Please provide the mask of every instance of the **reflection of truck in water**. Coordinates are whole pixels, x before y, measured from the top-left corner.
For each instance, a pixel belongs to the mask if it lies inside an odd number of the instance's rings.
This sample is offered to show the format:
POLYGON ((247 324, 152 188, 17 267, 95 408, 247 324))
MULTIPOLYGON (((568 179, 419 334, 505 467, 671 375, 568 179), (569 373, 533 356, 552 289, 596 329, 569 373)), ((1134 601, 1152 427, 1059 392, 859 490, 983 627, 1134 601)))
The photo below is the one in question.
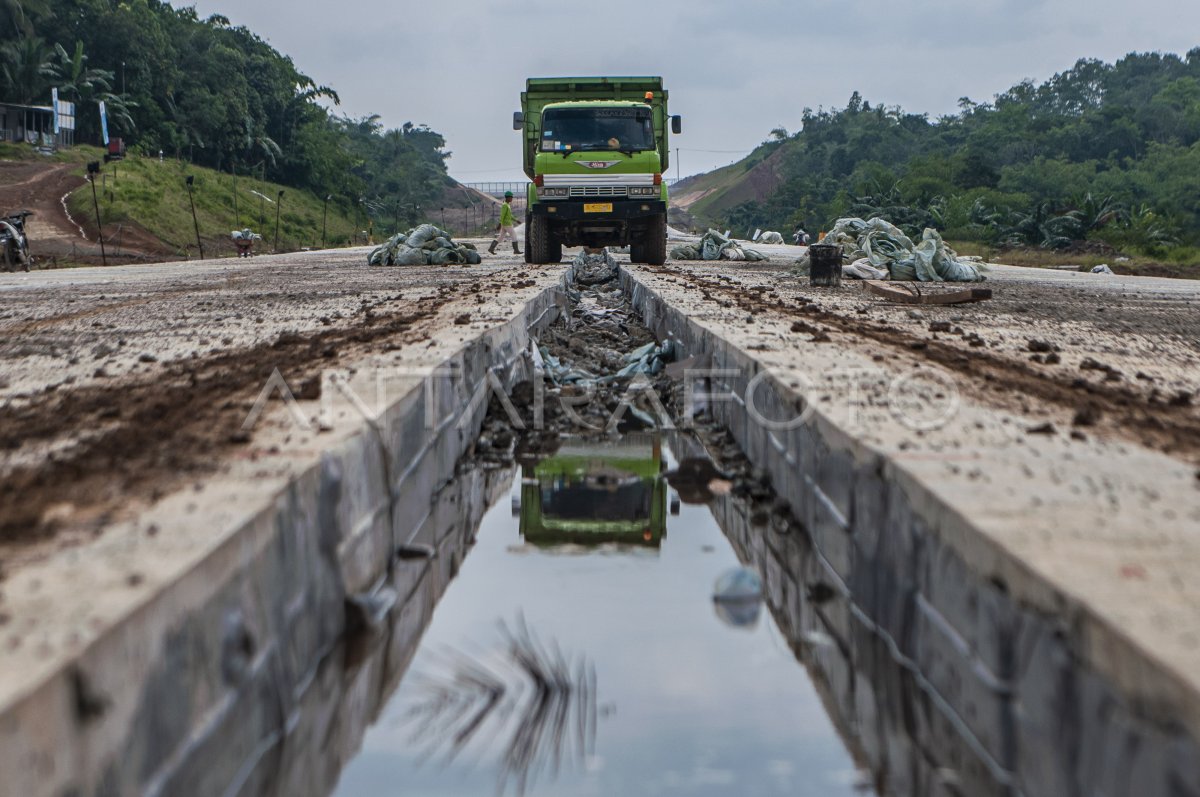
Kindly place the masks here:
POLYGON ((520 496, 514 498, 514 512, 519 512, 521 533, 527 542, 537 545, 624 543, 657 548, 665 536, 668 488, 663 472, 661 446, 658 437, 631 435, 619 441, 594 443, 568 442, 553 456, 523 467, 520 496))
POLYGON ((669 165, 668 123, 675 134, 681 131, 681 118, 667 116, 667 96, 660 77, 575 77, 571 78, 530 78, 521 97, 521 110, 514 115, 514 129, 522 131, 523 167, 530 180, 525 232, 527 262, 535 263, 559 262, 563 246, 629 246, 632 261, 662 265, 666 256, 667 186, 661 180, 669 165))

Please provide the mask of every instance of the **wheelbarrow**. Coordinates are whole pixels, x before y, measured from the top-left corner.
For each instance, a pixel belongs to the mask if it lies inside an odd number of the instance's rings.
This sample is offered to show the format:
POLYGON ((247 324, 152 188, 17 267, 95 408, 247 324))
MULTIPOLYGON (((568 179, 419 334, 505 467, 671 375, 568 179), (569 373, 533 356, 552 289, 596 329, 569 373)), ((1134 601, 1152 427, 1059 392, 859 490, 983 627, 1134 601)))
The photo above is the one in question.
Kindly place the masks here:
POLYGON ((260 240, 261 236, 252 232, 248 229, 240 230, 236 230, 232 232, 231 237, 235 245, 238 257, 250 257, 252 253, 253 244, 255 240, 260 240))

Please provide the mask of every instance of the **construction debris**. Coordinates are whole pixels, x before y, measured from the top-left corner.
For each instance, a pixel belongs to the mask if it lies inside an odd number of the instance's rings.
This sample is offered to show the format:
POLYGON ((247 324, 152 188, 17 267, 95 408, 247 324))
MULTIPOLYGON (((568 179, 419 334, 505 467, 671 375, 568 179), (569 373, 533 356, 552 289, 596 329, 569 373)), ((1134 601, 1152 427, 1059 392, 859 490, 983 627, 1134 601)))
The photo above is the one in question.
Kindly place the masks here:
POLYGON ((975 288, 923 293, 915 286, 904 285, 868 280, 864 284, 870 292, 895 302, 907 304, 961 304, 987 300, 992 298, 992 290, 988 288, 975 288))
MULTIPOLYGON (((920 243, 915 243, 897 227, 882 219, 843 218, 838 220, 822 242, 842 246, 843 260, 850 265, 843 268, 843 277, 862 278, 864 274, 873 275, 871 270, 885 270, 890 280, 932 282, 984 282, 983 265, 979 258, 961 257, 944 243, 936 230, 925 228, 920 243)), ((796 271, 807 274, 809 259, 807 252, 796 263, 796 271)))
POLYGON ((759 234, 754 240, 754 242, 762 244, 775 245, 784 244, 785 242, 783 237, 779 232, 771 231, 766 231, 759 234))
POLYGON ((447 265, 454 264, 480 264, 481 258, 473 245, 456 243, 451 238, 449 233, 430 224, 423 224, 405 233, 399 233, 372 251, 368 259, 369 265, 384 266, 447 265))
POLYGON ((618 274, 617 262, 607 248, 595 249, 585 249, 576 254, 572 262, 574 279, 577 284, 584 285, 592 285, 607 282, 616 278, 618 274))
POLYGON ((713 261, 718 260, 741 261, 767 261, 768 257, 753 249, 746 247, 715 230, 709 229, 697 244, 687 244, 675 247, 671 251, 671 258, 677 260, 696 260, 713 261))

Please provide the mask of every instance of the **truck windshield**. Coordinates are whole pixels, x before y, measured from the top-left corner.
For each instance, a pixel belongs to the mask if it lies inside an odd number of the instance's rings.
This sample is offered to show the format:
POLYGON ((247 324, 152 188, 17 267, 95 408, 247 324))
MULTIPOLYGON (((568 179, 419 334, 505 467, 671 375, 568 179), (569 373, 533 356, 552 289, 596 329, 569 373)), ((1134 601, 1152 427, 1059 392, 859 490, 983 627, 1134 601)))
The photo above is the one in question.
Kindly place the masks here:
POLYGON ((562 151, 611 150, 632 152, 655 149, 651 111, 648 107, 628 107, 624 108, 563 108, 546 110, 543 117, 542 151, 562 151))
POLYGON ((631 480, 618 486, 593 484, 585 481, 566 484, 542 484, 541 489, 542 512, 545 518, 552 520, 591 521, 647 521, 652 513, 653 485, 641 480, 631 480))

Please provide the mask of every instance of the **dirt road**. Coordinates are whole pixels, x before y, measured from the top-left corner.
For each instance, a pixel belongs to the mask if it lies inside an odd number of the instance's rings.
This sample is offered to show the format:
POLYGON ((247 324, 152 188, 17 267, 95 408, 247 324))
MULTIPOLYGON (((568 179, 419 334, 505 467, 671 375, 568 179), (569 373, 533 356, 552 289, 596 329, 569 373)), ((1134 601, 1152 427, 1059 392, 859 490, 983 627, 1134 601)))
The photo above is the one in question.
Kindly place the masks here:
MULTIPOLYGON (((0 213, 27 208, 35 213, 26 222, 32 257, 43 265, 52 264, 63 257, 78 261, 100 263, 102 254, 97 237, 94 218, 71 218, 64 203, 66 196, 87 183, 83 178, 71 173, 80 169, 78 164, 24 160, 20 161, 0 161, 0 213)), ((158 240, 137 225, 123 224, 115 227, 106 224, 105 233, 107 255, 115 259, 158 259, 169 253, 158 240)))

